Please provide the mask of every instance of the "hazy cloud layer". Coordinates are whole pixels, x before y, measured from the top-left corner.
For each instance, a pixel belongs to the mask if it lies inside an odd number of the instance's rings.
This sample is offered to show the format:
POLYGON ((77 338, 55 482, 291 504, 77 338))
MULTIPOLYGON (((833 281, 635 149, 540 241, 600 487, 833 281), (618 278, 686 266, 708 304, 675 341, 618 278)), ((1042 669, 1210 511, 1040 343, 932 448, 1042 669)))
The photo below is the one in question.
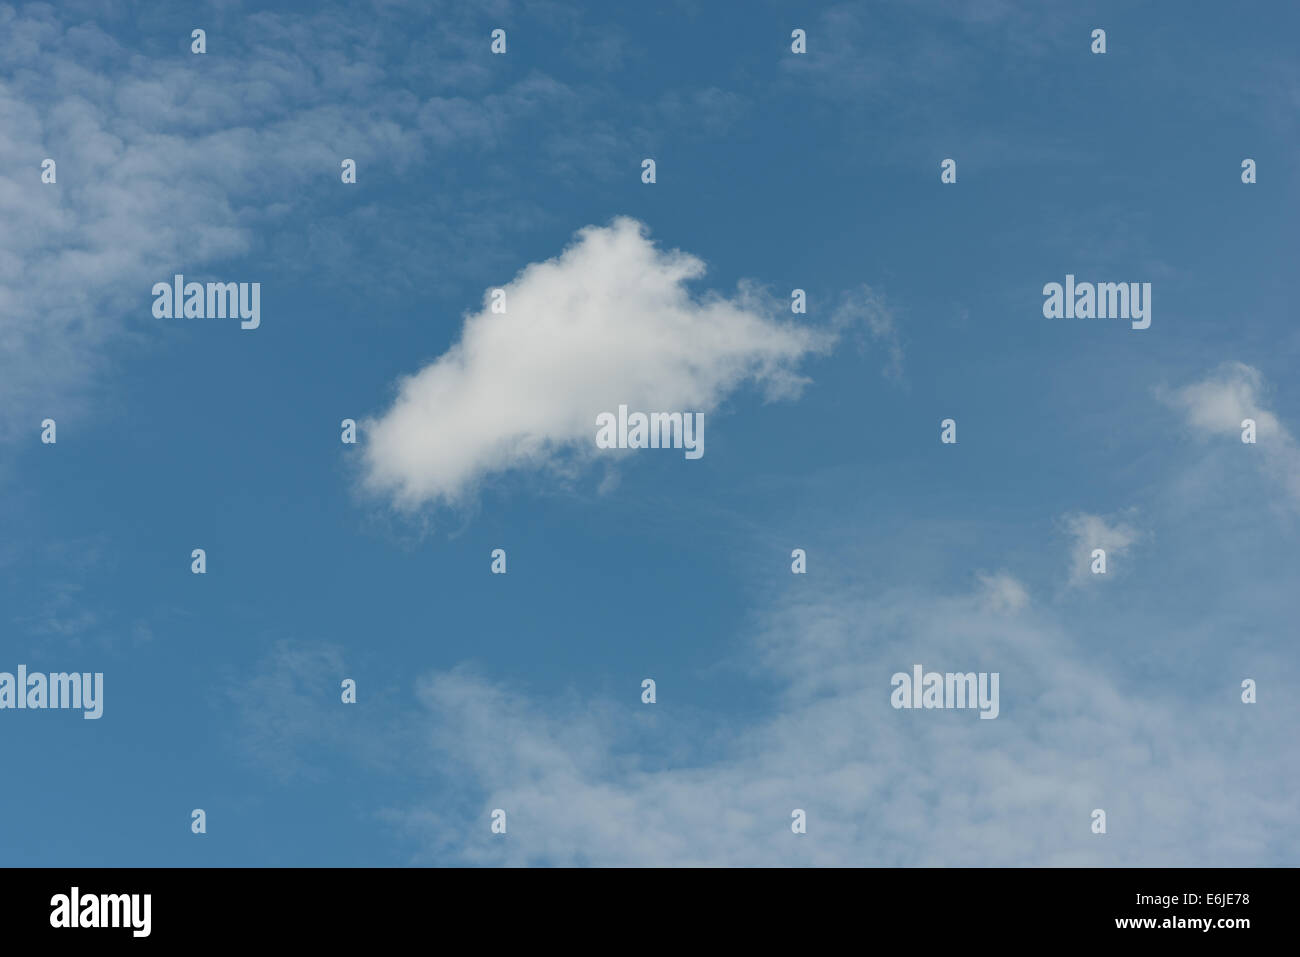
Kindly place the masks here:
POLYGON ((720 744, 706 725, 655 724, 656 736, 672 738, 689 753, 650 759, 626 744, 650 707, 629 699, 578 706, 526 697, 457 671, 433 675, 422 687, 435 746, 481 796, 477 805, 416 805, 387 815, 415 835, 430 858, 486 864, 711 865, 1214 865, 1262 863, 1295 853, 1297 830, 1289 796, 1300 781, 1295 741, 1284 731, 1298 717, 1293 703, 1273 698, 1266 724, 1238 700, 1237 675, 1224 675, 1212 698, 1182 696, 1101 667, 1090 655, 1088 630, 1025 607, 1024 587, 1005 573, 994 589, 1015 600, 989 603, 986 586, 964 597, 900 590, 869 598, 859 590, 817 589, 811 597, 786 596, 769 614, 750 651, 782 689, 767 718, 750 728, 722 730, 720 744), (894 710, 889 703, 891 675, 920 663, 929 671, 999 671, 1001 716, 981 721, 974 710, 894 710), (494 807, 508 812, 508 837, 492 836, 486 822, 494 807), (808 834, 791 834, 791 811, 799 807, 808 814, 808 834), (1108 834, 1090 832, 1092 809, 1107 811, 1108 834))

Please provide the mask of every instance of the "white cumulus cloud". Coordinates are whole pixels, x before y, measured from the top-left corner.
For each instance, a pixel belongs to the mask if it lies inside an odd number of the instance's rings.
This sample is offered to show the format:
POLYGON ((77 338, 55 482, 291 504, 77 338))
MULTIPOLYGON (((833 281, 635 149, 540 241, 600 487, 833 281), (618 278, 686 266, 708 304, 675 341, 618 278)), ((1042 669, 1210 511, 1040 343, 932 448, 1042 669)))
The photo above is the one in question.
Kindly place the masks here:
POLYGON ((1240 432, 1243 418, 1256 419, 1258 438, 1271 437, 1281 434, 1289 438, 1274 414, 1262 407, 1260 397, 1263 387, 1263 378, 1258 369, 1236 361, 1226 363, 1204 379, 1174 392, 1167 400, 1170 404, 1184 412, 1189 425, 1199 431, 1215 434, 1240 432))
POLYGON ((454 504, 472 496, 480 480, 512 469, 567 467, 595 453, 596 416, 627 404, 630 410, 711 412, 743 383, 758 384, 773 398, 796 395, 806 380, 796 372, 800 359, 831 347, 832 335, 789 318, 777 319, 781 307, 745 284, 730 298, 714 293, 694 296, 685 284, 705 274, 705 263, 691 254, 657 248, 640 222, 620 216, 605 227, 587 226, 559 257, 529 265, 504 287, 506 313, 493 312, 490 293, 479 311, 466 317, 460 340, 435 361, 400 382, 395 402, 382 415, 365 422, 365 486, 405 509, 427 504, 454 504))
POLYGON ((1300 449, 1294 437, 1273 412, 1264 406, 1265 383, 1261 372, 1252 366, 1236 361, 1224 363, 1204 379, 1174 391, 1160 390, 1156 393, 1166 404, 1181 412, 1192 431, 1207 436, 1235 437, 1232 449, 1258 453, 1258 458, 1265 471, 1284 486, 1293 501, 1300 505, 1300 449), (1239 442, 1244 419, 1253 419, 1256 427, 1256 442, 1254 446, 1239 442))

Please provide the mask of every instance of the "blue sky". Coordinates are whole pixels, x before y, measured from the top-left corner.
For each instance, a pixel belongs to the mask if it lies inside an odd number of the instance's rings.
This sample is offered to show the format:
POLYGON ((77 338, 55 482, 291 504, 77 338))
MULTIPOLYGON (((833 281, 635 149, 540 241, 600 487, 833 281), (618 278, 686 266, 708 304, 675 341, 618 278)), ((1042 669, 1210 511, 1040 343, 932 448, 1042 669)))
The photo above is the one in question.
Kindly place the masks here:
POLYGON ((1300 80, 1291 5, 946 3, 574 5, 501 3, 257 7, 233 2, 139 11, 122 4, 0 6, 0 489, 3 670, 104 672, 105 714, 0 710, 5 865, 987 864, 1212 865, 1297 864, 1296 634, 1300 530, 1300 344, 1293 291, 1300 80), (706 411, 706 453, 596 450, 594 413, 618 407, 706 411), (891 674, 925 668, 1001 673, 1000 717, 889 707, 891 674), (261 282, 261 324, 153 317, 151 287, 179 272, 196 281, 261 282), (1042 286, 1065 278, 1152 283, 1152 323, 1044 319, 1042 286), (508 291, 508 316, 486 312, 488 289, 508 291), (1098 543, 1110 550, 1106 576, 1086 570, 1098 543), (362 423, 357 446, 339 442, 345 417, 362 423), (791 549, 807 549, 808 574, 791 575, 791 549), (808 314, 790 314, 791 289, 807 290, 808 314), (958 443, 940 444, 940 420, 957 420, 958 443), (490 833, 491 809, 507 810, 507 834, 490 833), (790 833, 791 809, 807 810, 807 834, 790 833), (489 573, 496 547, 508 550, 508 574, 489 573), (207 30, 207 53, 189 53, 192 29, 207 30), (1259 423, 1257 444, 1239 441, 1245 416, 1259 423), (191 809, 207 811, 208 833, 191 834, 191 809), (202 547, 208 573, 190 574, 190 549, 202 547), (1092 29, 1107 30, 1107 53, 1089 52, 1092 29), (807 54, 790 52, 792 29, 807 30, 807 54), (342 158, 357 160, 357 183, 340 182, 342 158), (358 681, 358 703, 339 701, 345 677, 358 681), (1091 833, 1092 809, 1107 810, 1108 833, 1091 833), (508 31, 505 56, 488 50, 496 27, 508 31), (43 158, 57 160, 57 183, 40 183, 43 158), (57 444, 40 443, 44 418, 57 420, 57 444), (1240 182, 1244 157, 1258 163, 1258 183, 1240 182), (1241 702, 1243 679, 1258 681, 1258 703, 1241 702))

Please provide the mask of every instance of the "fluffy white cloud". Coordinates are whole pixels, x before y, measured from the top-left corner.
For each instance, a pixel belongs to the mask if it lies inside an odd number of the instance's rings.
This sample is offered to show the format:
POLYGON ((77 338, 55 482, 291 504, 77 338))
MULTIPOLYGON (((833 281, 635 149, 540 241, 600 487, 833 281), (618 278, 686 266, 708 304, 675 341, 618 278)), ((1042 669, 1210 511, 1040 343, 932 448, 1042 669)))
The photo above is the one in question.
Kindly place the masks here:
POLYGON ((1248 418, 1256 419, 1258 438, 1281 436, 1290 439, 1274 414, 1263 408, 1260 399, 1263 388, 1263 376, 1258 370, 1242 362, 1227 362, 1205 379, 1186 386, 1166 396, 1168 403, 1184 412, 1188 424, 1194 429, 1212 434, 1240 433, 1242 420, 1248 418))
POLYGON ((1073 513, 1063 517, 1062 522, 1072 539, 1069 551, 1069 583, 1078 586, 1101 580, 1114 574, 1113 559, 1126 554, 1131 546, 1141 539, 1141 533, 1126 521, 1116 517, 1109 518, 1085 513, 1073 513), (1102 549, 1106 552, 1107 570, 1105 576, 1091 572, 1093 549, 1102 549))
POLYGON ((596 416, 626 403, 630 410, 711 412, 745 381, 761 385, 771 398, 795 395, 805 382, 795 369, 806 355, 829 348, 833 334, 801 324, 756 290, 743 285, 732 299, 713 293, 695 297, 685 284, 704 275, 704 262, 689 253, 657 249, 639 221, 620 217, 605 227, 587 226, 557 258, 529 265, 504 286, 506 313, 493 313, 488 294, 481 310, 467 317, 459 341, 437 360, 401 381, 392 408, 365 423, 365 486, 373 492, 390 494, 399 507, 461 502, 487 477, 510 469, 569 466, 595 453, 596 416))
POLYGON ((1184 415, 1186 424, 1198 434, 1236 439, 1229 444, 1233 450, 1257 455, 1265 470, 1285 488, 1295 504, 1300 505, 1300 449, 1293 435, 1262 402, 1266 384, 1259 369, 1237 361, 1225 363, 1204 379, 1176 390, 1157 390, 1157 397, 1184 415), (1256 426, 1256 444, 1252 446, 1239 441, 1242 431, 1242 421, 1248 418, 1254 419, 1256 426))

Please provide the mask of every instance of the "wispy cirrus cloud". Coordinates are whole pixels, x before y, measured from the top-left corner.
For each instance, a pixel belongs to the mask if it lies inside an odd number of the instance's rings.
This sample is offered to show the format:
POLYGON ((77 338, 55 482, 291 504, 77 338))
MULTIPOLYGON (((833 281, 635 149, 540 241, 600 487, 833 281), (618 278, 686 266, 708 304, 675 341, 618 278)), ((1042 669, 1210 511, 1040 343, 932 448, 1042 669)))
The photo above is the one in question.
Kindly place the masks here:
MULTIPOLYGON (((477 28, 463 11, 444 9, 433 24, 422 14, 378 5, 375 12, 439 40, 412 48, 394 40, 379 44, 371 19, 336 6, 304 14, 258 12, 208 23, 208 53, 189 52, 189 27, 175 27, 169 43, 147 31, 137 47, 127 46, 96 25, 45 5, 0 9, 0 215, 7 225, 0 239, 0 441, 26 434, 47 414, 61 418, 85 412, 117 349, 141 349, 161 327, 148 324, 151 284, 178 271, 196 275, 253 255, 291 281, 316 269, 344 286, 356 275, 414 287, 445 277, 450 253, 490 260, 499 250, 504 224, 529 216, 526 202, 503 215, 501 192, 481 187, 450 202, 438 195, 424 199, 428 224, 406 224, 420 233, 424 256, 397 255, 382 192, 367 185, 398 184, 437 157, 448 173, 448 154, 503 150, 511 131, 528 118, 544 113, 562 127, 576 125, 590 98, 543 74, 499 76, 477 28), (340 192, 340 161, 354 158, 360 171, 356 191, 340 192), (41 184, 41 162, 48 157, 57 163, 57 182, 41 184)), ((113 10, 95 13, 110 22, 113 10)))
MULTIPOLYGON (((1089 637, 1046 610, 1028 609, 1024 587, 1006 575, 969 594, 939 595, 907 588, 873 596, 837 587, 781 597, 767 612, 752 652, 781 690, 768 718, 718 736, 704 725, 677 727, 673 718, 646 718, 636 696, 580 706, 526 696, 460 671, 430 675, 420 689, 435 748, 469 792, 456 800, 388 808, 385 819, 417 844, 415 859, 479 864, 952 866, 1253 864, 1294 860, 1299 835, 1288 815, 1288 794, 1300 781, 1295 743, 1282 730, 1291 719, 1274 711, 1265 727, 1238 700, 1235 679, 1226 677, 1212 702, 1150 687, 1099 665, 1090 655, 1089 637), (889 704, 890 675, 916 663, 932 670, 1000 672, 1002 712, 996 721, 979 721, 971 711, 895 711, 889 704), (640 720, 671 722, 675 740, 709 741, 709 751, 685 756, 635 748, 640 720), (505 809, 510 827, 505 837, 489 833, 489 811, 505 809), (1108 834, 1092 834, 1090 814, 1098 806, 1108 813, 1108 834), (790 832, 793 809, 808 813, 807 835, 790 832)), ((1275 700, 1271 706, 1295 717, 1293 703, 1275 700)))

